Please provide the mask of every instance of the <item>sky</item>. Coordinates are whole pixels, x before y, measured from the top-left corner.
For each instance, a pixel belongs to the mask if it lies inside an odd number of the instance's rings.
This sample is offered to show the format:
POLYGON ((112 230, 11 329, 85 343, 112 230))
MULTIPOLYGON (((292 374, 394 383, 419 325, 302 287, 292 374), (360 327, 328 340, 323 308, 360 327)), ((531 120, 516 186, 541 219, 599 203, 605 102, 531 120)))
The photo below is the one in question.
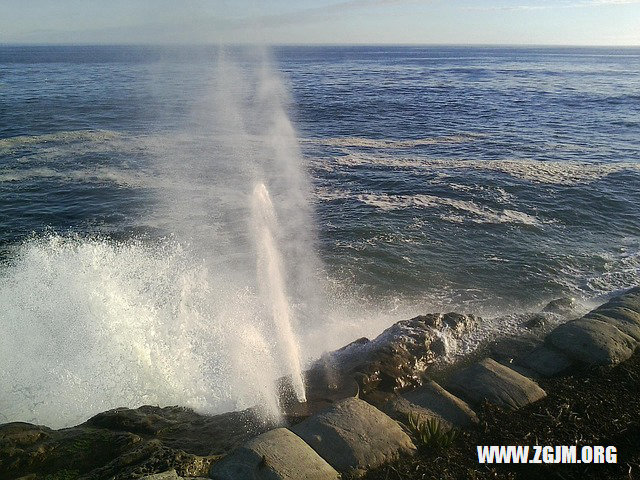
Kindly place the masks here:
POLYGON ((0 0, 0 44, 169 44, 250 43, 273 44, 438 44, 579 45, 640 45, 640 0, 294 0, 0 0))

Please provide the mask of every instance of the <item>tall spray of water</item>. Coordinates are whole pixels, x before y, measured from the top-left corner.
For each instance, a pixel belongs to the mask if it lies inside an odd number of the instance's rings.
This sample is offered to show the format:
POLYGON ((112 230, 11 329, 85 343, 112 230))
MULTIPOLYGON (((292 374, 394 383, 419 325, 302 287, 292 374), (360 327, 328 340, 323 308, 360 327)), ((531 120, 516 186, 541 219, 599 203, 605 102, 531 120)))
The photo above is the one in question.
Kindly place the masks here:
POLYGON ((292 328, 290 307, 285 288, 282 267, 282 261, 274 240, 274 232, 277 228, 275 213, 268 191, 264 184, 260 183, 255 186, 253 193, 253 211, 256 233, 258 256, 258 282, 262 289, 265 302, 270 306, 275 327, 281 340, 282 357, 286 363, 291 375, 291 382, 298 401, 305 401, 305 395, 299 348, 292 328))
POLYGON ((0 421, 27 421, 59 428, 81 422, 96 413, 113 407, 137 407, 143 404, 182 405, 211 413, 260 405, 267 418, 279 417, 278 379, 289 376, 296 396, 305 399, 301 372, 306 358, 321 353, 299 343, 298 332, 317 325, 321 299, 316 279, 320 263, 314 253, 313 218, 309 205, 309 181, 289 117, 287 90, 263 52, 220 53, 216 60, 195 65, 171 64, 157 68, 193 68, 193 77, 201 82, 194 88, 193 112, 175 131, 136 139, 147 153, 148 162, 141 173, 148 185, 150 202, 147 215, 136 220, 134 226, 157 233, 118 242, 110 239, 52 235, 26 240, 0 271, 0 386, 0 421))

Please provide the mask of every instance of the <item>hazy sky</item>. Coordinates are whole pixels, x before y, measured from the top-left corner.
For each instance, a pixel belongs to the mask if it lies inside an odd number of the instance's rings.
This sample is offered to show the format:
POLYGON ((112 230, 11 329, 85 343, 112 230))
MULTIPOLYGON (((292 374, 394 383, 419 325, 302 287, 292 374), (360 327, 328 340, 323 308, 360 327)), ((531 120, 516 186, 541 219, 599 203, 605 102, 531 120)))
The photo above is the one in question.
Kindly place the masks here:
POLYGON ((283 43, 287 44, 320 43, 384 43, 519 44, 618 45, 640 45, 640 0, 330 0, 108 0, 0 0, 0 43, 110 43, 283 43))

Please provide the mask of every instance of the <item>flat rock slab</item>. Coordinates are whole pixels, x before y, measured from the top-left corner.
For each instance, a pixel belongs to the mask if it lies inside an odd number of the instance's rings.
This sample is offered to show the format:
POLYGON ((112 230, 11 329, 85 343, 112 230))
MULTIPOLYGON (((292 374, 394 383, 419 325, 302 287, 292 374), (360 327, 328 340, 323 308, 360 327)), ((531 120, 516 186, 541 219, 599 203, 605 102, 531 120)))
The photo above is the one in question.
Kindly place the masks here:
POLYGON ((531 352, 522 356, 518 359, 518 363, 528 369, 540 375, 548 377, 560 374, 567 370, 572 366, 572 362, 567 356, 560 352, 546 346, 540 346, 531 352))
POLYGON ((356 398, 349 398, 334 405, 330 408, 306 420, 291 429, 297 434, 331 465, 340 472, 358 475, 364 474, 367 470, 397 459, 401 453, 412 453, 416 450, 410 438, 393 419, 366 402, 356 398))
POLYGON ((300 479, 319 480, 339 480, 339 474, 308 445, 299 436, 284 428, 279 428, 267 432, 257 437, 231 453, 212 467, 210 475, 213 479, 224 480, 296 480, 300 479))
POLYGON ((619 330, 616 326, 593 318, 583 317, 583 318, 569 322, 559 326, 548 335, 546 340, 554 347, 574 359, 591 365, 610 365, 619 363, 629 358, 634 352, 638 342, 628 335, 619 330))
POLYGON ((486 400, 491 403, 517 409, 544 398, 547 394, 534 381, 491 359, 487 358, 475 364, 454 374, 449 381, 451 390, 474 403, 479 403, 486 400))
POLYGON ((460 427, 467 426, 478 421, 476 413, 471 409, 467 403, 450 393, 434 381, 429 381, 428 383, 412 391, 403 394, 403 397, 412 404, 422 407, 433 412, 439 417, 455 426, 460 427))

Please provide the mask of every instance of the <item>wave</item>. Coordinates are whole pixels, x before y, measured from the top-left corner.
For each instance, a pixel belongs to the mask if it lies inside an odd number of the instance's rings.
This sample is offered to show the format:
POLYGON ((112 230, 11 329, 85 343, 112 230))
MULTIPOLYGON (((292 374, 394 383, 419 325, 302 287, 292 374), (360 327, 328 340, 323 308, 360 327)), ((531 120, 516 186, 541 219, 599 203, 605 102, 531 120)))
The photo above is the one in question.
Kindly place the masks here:
POLYGON ((17 136, 0 139, 0 152, 5 153, 8 151, 35 145, 44 145, 52 143, 97 142, 102 142, 114 140, 122 138, 122 134, 118 132, 109 130, 71 130, 39 135, 33 135, 17 136))
POLYGON ((121 406, 137 407, 141 404, 182 405, 211 413, 263 404, 268 400, 262 397, 284 372, 272 355, 273 333, 254 288, 237 277, 236 272, 213 267, 192 254, 188 247, 170 242, 148 244, 138 241, 119 243, 108 240, 51 235, 23 243, 9 264, 0 270, 0 300, 3 310, 0 320, 0 363, 4 366, 0 371, 0 410, 6 418, 36 423, 46 421, 50 427, 61 427, 80 422, 100 411, 121 406))
POLYGON ((0 183, 22 182, 36 180, 54 180, 64 182, 74 182, 90 184, 103 184, 107 183, 123 187, 138 188, 159 188, 162 184, 161 179, 154 179, 139 171, 128 170, 104 167, 94 168, 89 168, 81 170, 62 171, 51 168, 43 167, 41 168, 19 169, 6 169, 0 170, 0 183))
POLYGON ((474 141, 475 139, 484 137, 486 135, 471 133, 464 134, 404 140, 388 139, 376 139, 360 137, 343 137, 321 138, 308 138, 300 139, 301 143, 335 147, 358 148, 389 149, 399 149, 414 148, 422 146, 442 144, 453 144, 474 141))
POLYGON ((435 171, 473 171, 497 173, 505 174, 516 178, 534 183, 562 185, 568 186, 592 183, 613 174, 628 171, 640 173, 640 163, 625 162, 601 164, 571 161, 554 162, 548 161, 522 160, 485 160, 437 159, 421 157, 416 157, 381 155, 369 155, 358 153, 351 153, 345 155, 329 158, 317 159, 322 163, 327 162, 334 165, 334 169, 342 167, 381 167, 409 169, 431 173, 435 171))
POLYGON ((532 226, 539 226, 543 223, 533 215, 511 209, 494 210, 480 205, 472 201, 461 200, 424 194, 408 195, 391 195, 384 193, 354 193, 348 190, 320 188, 316 190, 316 198, 321 201, 354 200, 383 211, 389 211, 413 208, 422 209, 427 208, 439 209, 448 208, 449 212, 438 215, 442 220, 454 223, 461 223, 468 221, 475 223, 508 224, 518 224, 532 226))

